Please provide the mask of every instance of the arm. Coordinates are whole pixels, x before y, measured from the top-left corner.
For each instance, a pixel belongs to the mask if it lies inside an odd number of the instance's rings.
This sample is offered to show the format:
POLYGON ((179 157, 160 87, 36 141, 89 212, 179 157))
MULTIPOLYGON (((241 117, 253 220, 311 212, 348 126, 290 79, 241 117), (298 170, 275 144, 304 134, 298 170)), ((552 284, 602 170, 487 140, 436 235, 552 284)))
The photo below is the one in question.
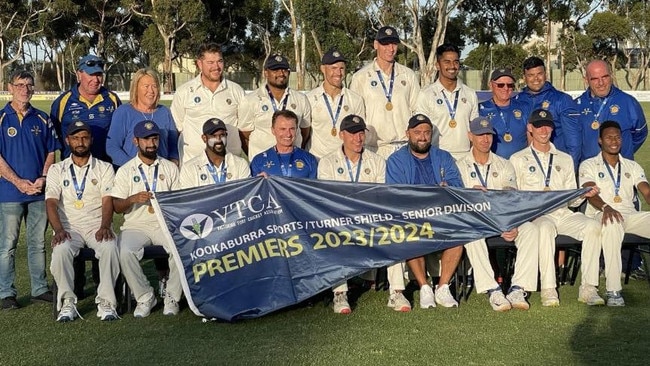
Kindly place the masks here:
POLYGON ((300 130, 302 139, 301 148, 304 149, 308 142, 310 138, 311 127, 302 128, 301 126, 300 130))
POLYGON ((131 143, 131 141, 126 141, 127 134, 126 127, 129 123, 125 110, 129 106, 125 106, 114 111, 111 121, 106 142, 106 147, 107 153, 111 158, 114 165, 121 166, 131 159, 128 153, 124 148, 126 143, 131 143))
POLYGON ((641 106, 638 102, 634 101, 634 115, 633 119, 634 129, 632 132, 632 137, 634 149, 633 151, 637 152, 640 147, 642 146, 646 139, 648 134, 648 130, 644 113, 641 106))
POLYGON ((58 204, 59 200, 54 198, 49 198, 45 200, 47 217, 54 232, 51 243, 52 247, 54 247, 59 244, 69 239, 70 239, 70 234, 64 229, 58 213, 58 204))
POLYGON ((252 131, 245 131, 239 130, 239 134, 241 142, 242 149, 247 156, 248 154, 249 139, 251 132, 252 131))
POLYGON ((0 175, 5 179, 14 185, 20 192, 25 194, 32 195, 40 193, 40 187, 38 187, 33 183, 29 180, 18 177, 11 167, 7 163, 0 154, 0 175))
POLYGON ((567 151, 573 159, 574 163, 574 169, 577 169, 579 163, 581 158, 582 141, 581 132, 579 125, 578 117, 580 116, 575 103, 568 94, 564 94, 563 107, 560 118, 561 118, 561 125, 564 131, 564 135, 567 151))
POLYGON ((581 187, 594 187, 591 192, 596 192, 590 196, 586 196, 589 203, 594 207, 603 212, 601 222, 604 226, 611 222, 612 223, 616 222, 619 223, 623 222, 623 218, 621 214, 606 203, 602 199, 597 193, 597 188, 595 182, 591 181, 589 182, 585 182, 581 187))
POLYGON ((650 185, 646 182, 642 182, 637 185, 638 192, 642 195, 646 202, 646 203, 650 204, 650 185))
POLYGON ((150 192, 142 191, 123 199, 122 198, 112 197, 112 202, 114 209, 115 213, 119 213, 118 214, 127 212, 133 204, 143 204, 147 203, 153 196, 150 192))

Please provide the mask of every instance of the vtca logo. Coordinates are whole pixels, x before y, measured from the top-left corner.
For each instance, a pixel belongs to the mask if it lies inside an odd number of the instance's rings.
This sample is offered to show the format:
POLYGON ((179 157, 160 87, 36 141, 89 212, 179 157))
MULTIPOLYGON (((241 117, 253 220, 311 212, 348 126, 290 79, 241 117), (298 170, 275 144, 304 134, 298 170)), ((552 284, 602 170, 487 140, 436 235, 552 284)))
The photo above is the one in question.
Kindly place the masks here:
POLYGON ((182 222, 180 226, 180 231, 182 235, 186 238, 190 240, 197 240, 202 239, 206 237, 212 232, 213 226, 213 220, 209 216, 202 214, 194 214, 185 218, 182 222))

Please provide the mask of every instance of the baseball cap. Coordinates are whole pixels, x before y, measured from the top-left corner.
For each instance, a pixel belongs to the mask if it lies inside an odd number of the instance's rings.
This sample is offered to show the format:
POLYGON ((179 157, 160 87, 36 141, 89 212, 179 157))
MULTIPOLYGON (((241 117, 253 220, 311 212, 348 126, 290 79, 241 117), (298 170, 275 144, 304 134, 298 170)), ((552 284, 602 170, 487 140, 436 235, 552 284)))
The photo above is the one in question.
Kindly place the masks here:
POLYGON ((211 135, 215 133, 215 132, 219 130, 223 130, 227 131, 227 127, 223 121, 217 118, 210 118, 203 124, 202 131, 204 135, 211 135))
POLYGON ((490 79, 492 81, 494 81, 504 76, 510 77, 511 79, 516 80, 512 73, 511 69, 507 68, 501 68, 499 69, 495 69, 492 73, 490 79))
POLYGON ((154 121, 149 120, 145 120, 136 124, 134 128, 134 137, 139 138, 146 138, 153 135, 160 135, 160 130, 154 121))
POLYGON ((290 66, 288 61, 284 56, 277 54, 276 54, 269 56, 266 60, 264 68, 269 70, 290 69, 290 66))
POLYGON ((363 118, 357 115, 350 114, 344 117, 341 122, 340 126, 340 130, 349 132, 354 134, 367 129, 366 124, 363 118))
POLYGON ((426 115, 422 114, 416 114, 409 119, 408 124, 408 129, 410 129, 414 128, 423 123, 425 123, 432 127, 433 127, 433 125, 431 121, 426 115))
POLYGON ((553 116, 549 111, 542 109, 534 110, 528 120, 528 123, 531 123, 534 127, 538 128, 544 126, 548 126, 554 128, 553 116))
POLYGON ((321 63, 323 65, 330 65, 339 62, 346 62, 346 60, 342 54, 337 50, 332 49, 325 53, 322 58, 321 63))
POLYGON ((389 26, 385 26, 380 28, 376 35, 375 41, 376 39, 380 44, 385 45, 395 43, 399 43, 400 41, 398 34, 395 28, 389 26))
POLYGON ((104 61, 100 57, 90 54, 89 54, 80 59, 78 66, 78 70, 82 71, 90 75, 98 73, 103 73, 104 61))
POLYGON ((90 128, 87 124, 82 121, 76 121, 68 126, 68 128, 66 134, 68 136, 76 134, 78 132, 82 131, 86 131, 91 134, 91 130, 90 128))
POLYGON ((494 130, 490 120, 484 117, 475 117, 470 123, 470 131, 473 135, 494 134, 494 130))

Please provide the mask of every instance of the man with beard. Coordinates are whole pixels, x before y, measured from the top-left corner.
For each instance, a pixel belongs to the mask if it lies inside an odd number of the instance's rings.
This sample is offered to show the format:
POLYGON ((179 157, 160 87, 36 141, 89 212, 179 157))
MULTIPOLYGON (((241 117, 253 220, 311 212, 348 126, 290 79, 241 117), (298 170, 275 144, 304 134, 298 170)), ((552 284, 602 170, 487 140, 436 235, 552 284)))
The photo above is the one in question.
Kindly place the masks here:
POLYGON ((416 111, 430 117, 436 131, 433 137, 433 144, 450 153, 456 160, 469 151, 470 145, 467 135, 469 130, 469 122, 478 116, 478 104, 476 92, 462 83, 458 78, 460 67, 460 50, 452 44, 441 44, 436 50, 438 78, 434 83, 429 85, 422 90, 417 99, 416 111), (442 137, 438 142, 438 136, 442 137))
POLYGON ((286 110, 280 110, 273 113, 272 120, 271 131, 276 141, 276 145, 261 153, 255 156, 251 163, 251 171, 254 176, 261 175, 266 177, 270 175, 289 177, 305 178, 316 179, 318 161, 312 154, 304 150, 294 146, 298 122, 298 118, 292 111, 286 110))
POLYGON ((104 60, 97 56, 89 54, 80 59, 77 66, 77 84, 56 98, 51 107, 50 116, 64 147, 60 157, 65 158, 70 154, 69 147, 63 144, 63 137, 69 125, 77 121, 83 121, 90 126, 95 143, 92 144, 91 149, 92 156, 104 161, 112 162, 106 151, 106 142, 113 112, 122 104, 116 93, 112 92, 102 85, 104 78, 104 60))
POLYGON ((170 109, 179 134, 178 150, 181 157, 181 164, 195 157, 203 154, 202 132, 201 127, 208 118, 218 118, 224 122, 228 130, 228 151, 239 156, 242 151, 242 141, 240 137, 240 123, 242 119, 238 117, 238 106, 246 94, 242 87, 236 83, 224 77, 225 63, 222 51, 219 45, 215 43, 205 43, 200 46, 195 66, 200 70, 200 74, 195 78, 178 87, 174 95, 170 109))
POLYGON ((240 105, 238 111, 241 124, 240 128, 245 136, 249 136, 248 143, 243 145, 250 161, 259 153, 273 146, 273 138, 270 124, 273 113, 279 110, 292 110, 298 117, 298 123, 300 130, 300 134, 296 136, 295 145, 304 149, 308 141, 311 128, 311 108, 307 98, 304 94, 289 88, 290 65, 287 59, 283 56, 274 53, 265 61, 264 76, 267 80, 266 84, 246 96, 240 105))
POLYGON ((420 87, 416 74, 409 68, 400 64, 395 60, 400 42, 399 36, 395 28, 388 26, 378 29, 373 46, 376 51, 376 58, 353 75, 349 88, 363 97, 366 109, 366 119, 368 127, 368 135, 366 141, 368 148, 385 158, 405 144, 407 139, 404 133, 408 119, 413 113, 416 108, 416 102, 420 87))
POLYGON ((54 152, 60 148, 55 130, 46 113, 34 108, 30 103, 34 90, 34 77, 29 73, 23 70, 12 73, 7 86, 12 98, 0 112, 0 193, 0 260, 0 294, 2 309, 16 309, 20 306, 16 298, 17 292, 15 285, 15 260, 21 225, 25 219, 27 258, 31 282, 32 300, 52 302, 52 294, 48 289, 45 269, 46 265, 44 242, 47 225, 43 190, 50 165, 54 163, 54 152))
POLYGON ((143 121, 135 125, 133 143, 138 146, 138 155, 118 169, 112 192, 114 211, 119 214, 124 214, 124 220, 118 240, 120 260, 122 272, 137 301, 134 317, 147 317, 157 302, 153 289, 138 262, 142 259, 144 247, 150 245, 162 245, 169 254, 169 277, 167 284, 163 315, 175 315, 179 312, 178 302, 182 294, 179 273, 171 255, 172 251, 157 220, 151 200, 155 199, 155 192, 168 191, 179 189, 178 168, 174 163, 157 155, 160 132, 159 128, 153 121, 143 121))
MULTIPOLYGON (((422 114, 417 114, 409 119, 406 134, 408 138, 408 145, 401 148, 390 156, 387 161, 386 184, 420 184, 446 186, 463 187, 460 173, 451 154, 432 145, 433 124, 429 118, 422 114)), ((442 251, 441 260, 441 271, 439 281, 435 288, 435 294, 427 280, 424 256, 410 259, 407 263, 420 287, 420 308, 436 307, 436 303, 445 307, 457 307, 458 303, 451 294, 448 285, 455 271, 463 252, 462 245, 442 251)))
POLYGON ((111 193, 115 173, 111 164, 100 160, 91 155, 92 136, 90 127, 82 121, 76 121, 69 126, 65 140, 71 152, 70 156, 62 161, 51 166, 48 173, 45 198, 48 219, 53 230, 52 243, 52 257, 50 269, 58 288, 57 309, 60 310, 56 321, 63 322, 72 321, 79 315, 76 308, 77 298, 73 290, 74 284, 74 275, 73 260, 83 246, 87 246, 95 251, 95 255, 99 260, 99 283, 95 300, 97 307, 97 315, 102 321, 117 320, 118 316, 116 310, 115 281, 120 271, 118 250, 112 226, 113 207, 111 193))
MULTIPOLYGON (((348 182, 385 183, 386 164, 384 158, 364 148, 366 133, 366 124, 362 117, 355 115, 347 115, 341 122, 340 126, 339 137, 343 145, 321 159, 318 168, 318 179, 348 182)), ((388 306, 399 312, 407 312, 411 310, 410 304, 403 294, 405 287, 402 263, 398 263, 388 268, 388 280, 390 288, 390 294, 388 306)), ((333 309, 336 314, 349 314, 351 310, 347 296, 348 289, 347 282, 343 282, 332 289, 334 293, 333 309)))
MULTIPOLYGON (((631 233, 650 239, 650 211, 638 212, 634 205, 635 189, 644 197, 646 203, 650 203, 650 188, 643 168, 637 163, 622 156, 622 151, 624 147, 622 129, 619 123, 614 121, 604 121, 599 128, 600 133, 599 142, 601 146, 601 154, 586 160, 580 165, 579 174, 580 184, 584 187, 599 186, 599 194, 588 199, 589 204, 586 210, 586 215, 600 222, 602 226, 602 237, 601 241, 605 266, 607 306, 624 306, 625 302, 621 294, 622 288, 620 274, 622 270, 621 245, 625 233, 631 233)), ((588 284, 590 293, 597 292, 598 278, 597 271, 592 278, 593 282, 588 284)))
POLYGON ((525 60, 523 64, 524 78, 527 86, 514 98, 519 101, 528 104, 530 110, 542 109, 548 111, 554 118, 553 122, 554 126, 551 141, 556 148, 568 154, 572 157, 575 170, 580 162, 580 151, 581 147, 580 134, 580 128, 578 122, 579 113, 573 100, 569 95, 554 88, 551 83, 547 81, 546 69, 543 60, 534 56, 525 60))
POLYGON ((242 179, 250 177, 250 170, 246 160, 227 151, 228 132, 226 124, 218 118, 211 118, 203 123, 201 137, 205 147, 204 153, 190 160, 181 167, 180 176, 180 184, 181 188, 189 188, 215 184, 220 184, 231 180, 242 179))
POLYGON ((356 115, 365 119, 365 112, 364 101, 362 97, 344 86, 344 81, 346 73, 346 59, 338 50, 331 50, 323 55, 320 69, 324 77, 323 83, 318 87, 314 89, 307 94, 312 110, 312 134, 310 152, 319 159, 340 147, 340 140, 337 132, 340 128, 340 123, 346 115, 356 115))

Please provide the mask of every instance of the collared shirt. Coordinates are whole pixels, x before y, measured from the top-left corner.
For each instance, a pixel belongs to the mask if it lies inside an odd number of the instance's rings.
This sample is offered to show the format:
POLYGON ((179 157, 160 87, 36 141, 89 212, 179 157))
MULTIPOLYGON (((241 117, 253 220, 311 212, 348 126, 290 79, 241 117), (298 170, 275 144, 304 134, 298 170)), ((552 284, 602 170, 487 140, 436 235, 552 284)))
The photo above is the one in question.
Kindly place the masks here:
MULTIPOLYGON (((116 198, 125 199, 134 194, 147 190, 139 169, 141 167, 146 177, 146 181, 151 189, 155 192, 163 192, 179 189, 179 172, 177 166, 170 161, 159 157, 150 165, 145 164, 137 155, 117 170, 111 195, 116 198), (156 166, 158 166, 158 175, 154 191, 153 182, 154 182, 156 166)), ((121 228, 122 231, 127 229, 144 230, 151 230, 151 228, 159 228, 159 224, 155 214, 150 212, 148 203, 134 204, 124 213, 124 223, 121 228)))
MULTIPOLYGON (((390 184, 417 184, 417 175, 416 171, 418 162, 414 161, 414 156, 408 146, 403 146, 389 157, 387 161, 386 182, 390 184)), ((438 185, 444 182, 449 186, 456 187, 463 187, 462 178, 454 159, 450 153, 436 147, 432 146, 429 151, 429 159, 428 161, 431 165, 434 177, 424 178, 438 185)))
POLYGON ((389 87, 391 74, 385 74, 378 66, 375 60, 354 73, 349 88, 363 97, 366 110, 366 123, 368 127, 366 146, 373 148, 407 140, 405 132, 407 128, 409 119, 415 110, 417 97, 420 91, 419 81, 416 75, 411 69, 396 62, 393 65, 395 72, 391 101, 391 110, 387 110, 387 102, 386 93, 376 71, 380 71, 387 91, 389 87))
POLYGON ((340 127, 340 122, 345 116, 353 114, 361 117, 365 120, 366 116, 364 102, 363 98, 358 94, 344 87, 339 95, 332 99, 324 90, 322 85, 310 91, 307 95, 312 111, 312 132, 310 152, 319 159, 340 147, 342 141, 339 137, 340 127), (341 107, 338 116, 336 114, 342 97, 341 107), (325 103, 324 94, 329 103, 330 110, 325 103), (334 123, 332 116, 337 117, 334 123), (334 134, 331 133, 335 130, 334 134))
POLYGON ((177 129, 180 134, 178 151, 181 155, 183 163, 204 153, 205 145, 201 138, 203 124, 210 118, 219 118, 225 123, 228 131, 227 150, 236 155, 240 155, 242 151, 239 133, 241 118, 238 117, 238 107, 245 95, 243 88, 233 81, 223 79, 220 84, 214 92, 204 86, 201 80, 201 74, 197 77, 178 87, 174 95, 170 109, 177 129))
POLYGON ((496 105, 492 99, 479 103, 479 115, 488 118, 491 122, 496 132, 491 150, 498 155, 507 159, 513 154, 528 146, 527 133, 527 120, 531 113, 530 106, 515 99, 511 98, 508 106, 501 107, 496 105), (510 141, 505 141, 507 132, 510 134, 510 141))
POLYGON ((282 154, 278 154, 276 148, 272 147, 254 157, 250 164, 252 176, 256 176, 262 172, 265 172, 270 175, 300 178, 306 178, 315 179, 317 174, 317 169, 318 163, 314 155, 295 146, 291 153, 282 154))
POLYGON ((478 116, 478 100, 475 91, 465 85, 458 79, 455 90, 450 92, 438 81, 423 88, 417 100, 416 112, 421 113, 427 116, 431 119, 432 123, 438 130, 440 134, 439 147, 456 157, 469 151, 470 145, 468 134, 470 121, 478 116), (452 109, 455 103, 456 93, 458 93, 458 98, 453 123, 450 114, 449 105, 452 109))
POLYGON ((73 163, 72 156, 52 165, 48 171, 45 198, 58 200, 57 204, 59 217, 65 230, 73 230, 80 233, 85 233, 91 230, 97 231, 101 225, 102 217, 102 198, 111 196, 115 174, 111 164, 91 156, 86 165, 80 167, 73 163), (70 167, 74 170, 78 188, 81 188, 85 176, 85 184, 81 200, 83 203, 83 207, 76 207, 75 203, 78 199, 70 167))
MULTIPOLYGON (((215 181, 208 167, 210 163, 204 149, 204 154, 198 156, 183 164, 180 171, 180 185, 183 189, 215 184, 215 181)), ((225 156, 225 166, 222 167, 226 175, 223 182, 247 178, 251 177, 250 169, 247 160, 228 152, 225 156)), ((219 167, 215 167, 216 174, 221 174, 219 167)))
MULTIPOLYGON (((14 110, 9 102, 0 112, 0 155, 19 178, 33 182, 42 175, 46 159, 48 154, 60 149, 59 143, 55 129, 46 113, 30 106, 24 116, 14 110)), ((28 195, 20 192, 16 186, 4 178, 0 176, 0 202, 25 202, 40 201, 44 200, 44 194, 34 195, 28 195)))
MULTIPOLYGON (((580 186, 588 182, 592 182, 596 184, 600 190, 599 195, 606 203, 619 212, 629 214, 637 212, 634 203, 635 195, 634 188, 643 182, 648 182, 644 170, 639 164, 632 160, 627 159, 619 155, 619 163, 613 167, 610 166, 611 176, 606 166, 601 153, 581 163, 579 170, 579 182, 580 186), (620 203, 614 202, 615 192, 615 180, 617 180, 619 164, 621 165, 620 186, 618 194, 621 199, 620 203)), ((588 204, 586 211, 587 216, 593 217, 600 211, 588 204)))
POLYGON ((318 179, 323 180, 330 180, 347 182, 351 182, 356 179, 357 171, 359 171, 359 177, 358 182, 375 183, 385 183, 386 174, 386 164, 384 158, 368 150, 364 150, 360 159, 361 163, 359 167, 359 161, 355 162, 349 161, 350 164, 349 169, 346 157, 341 146, 339 148, 324 157, 319 161, 318 170, 318 179))
POLYGON ((99 94, 92 102, 87 100, 80 95, 78 83, 69 90, 65 92, 55 99, 51 106, 50 117, 60 139, 61 146, 63 147, 62 154, 62 158, 68 157, 70 153, 69 147, 64 142, 65 135, 69 125, 77 121, 83 121, 89 125, 93 138, 93 143, 91 146, 91 151, 92 155, 102 160, 111 162, 106 150, 106 141, 108 132, 111 122, 113 112, 122 104, 117 94, 103 87, 100 88, 99 94))
POLYGON ((471 151, 456 162, 462 177, 463 183, 465 187, 470 188, 477 186, 482 186, 483 182, 487 184, 486 188, 498 190, 509 189, 516 189, 517 185, 515 172, 511 163, 507 160, 493 153, 489 153, 488 161, 484 164, 477 163, 472 153, 472 149, 471 151))
MULTIPOLYGON (((253 92, 245 96, 239 107, 239 114, 241 123, 240 128, 243 131, 251 131, 249 139, 248 157, 251 159, 261 152, 266 150, 275 144, 275 139, 271 132, 272 117, 274 109, 265 84, 253 92)), ((275 100, 275 104, 278 110, 282 108, 287 93, 289 94, 286 105, 286 109, 294 112, 298 117, 298 128, 294 145, 300 148, 302 141, 302 136, 299 129, 311 127, 311 108, 306 95, 288 87, 280 100, 275 100)))

